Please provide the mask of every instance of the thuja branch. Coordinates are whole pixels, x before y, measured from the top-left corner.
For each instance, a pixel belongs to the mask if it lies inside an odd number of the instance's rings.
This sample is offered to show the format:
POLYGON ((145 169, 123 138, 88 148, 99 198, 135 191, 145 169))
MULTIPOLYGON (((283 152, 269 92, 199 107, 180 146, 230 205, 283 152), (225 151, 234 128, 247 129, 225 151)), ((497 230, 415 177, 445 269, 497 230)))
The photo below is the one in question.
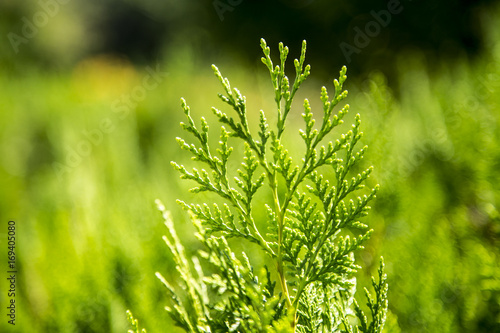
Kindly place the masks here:
MULTIPOLYGON (((353 252, 361 248, 372 232, 367 225, 359 221, 370 209, 368 203, 375 197, 378 185, 360 197, 355 194, 362 190, 372 168, 351 176, 353 169, 364 156, 366 146, 358 150, 357 145, 362 137, 360 116, 356 115, 352 128, 333 141, 329 139, 349 111, 348 104, 335 111, 336 106, 347 97, 347 91, 343 89, 347 68, 342 67, 338 80, 333 81, 334 91, 331 99, 325 86, 321 90, 322 115, 318 127, 308 99, 304 100, 302 117, 305 125, 298 135, 304 143, 302 160, 296 162, 292 158, 283 135, 296 92, 310 74, 310 65, 305 65, 306 41, 303 42, 299 59, 294 60, 295 76, 292 85, 284 70, 289 50, 280 42, 278 65, 273 64, 270 49, 262 38, 263 62, 269 71, 276 105, 276 123, 270 125, 263 110, 259 113, 257 133, 250 131, 246 98, 237 88, 233 88, 216 66, 211 66, 224 91, 218 96, 229 108, 233 114, 212 107, 212 112, 221 124, 218 147, 214 149, 210 144, 208 123, 203 117, 198 126, 193 119, 189 107, 183 98, 181 103, 186 119, 181 125, 194 139, 193 143, 177 137, 180 147, 191 153, 193 159, 203 167, 189 169, 172 161, 182 178, 196 182, 191 192, 210 192, 220 197, 224 203, 202 204, 178 202, 191 213, 198 230, 198 237, 207 249, 199 255, 213 264, 218 272, 209 277, 203 277, 198 261, 193 263, 200 279, 196 280, 190 272, 190 265, 184 258, 179 268, 193 309, 205 309, 193 318, 179 303, 171 313, 178 324, 190 331, 200 331, 195 327, 204 327, 203 332, 214 331, 215 326, 224 331, 272 332, 283 324, 284 331, 299 332, 321 331, 346 324, 346 316, 342 311, 353 303, 355 289, 351 277, 359 267, 355 263, 353 252), (239 261, 227 243, 227 238, 239 238, 258 244, 274 261, 281 288, 281 294, 276 295, 269 270, 259 281, 245 253, 243 262, 239 261), (227 164, 235 157, 233 144, 237 139, 245 144, 241 165, 235 174, 231 174, 227 164), (211 305, 208 293, 203 291, 207 283, 226 296, 211 305), (267 186, 273 199, 263 207, 253 199, 267 186), (267 219, 257 222, 255 211, 263 209, 267 210, 267 219), (329 180, 321 172, 329 169, 333 177, 329 180), (266 235, 260 230, 263 226, 270 230, 266 235), (346 235, 346 230, 358 236, 346 235)), ((381 277, 380 284, 374 284, 377 297, 369 303, 377 332, 381 331, 386 311, 386 282, 381 277)), ((172 223, 166 222, 173 240, 168 243, 174 254, 179 251, 172 223)), ((172 295, 174 289, 163 279, 172 295)), ((356 302, 356 314, 363 314, 356 302)))

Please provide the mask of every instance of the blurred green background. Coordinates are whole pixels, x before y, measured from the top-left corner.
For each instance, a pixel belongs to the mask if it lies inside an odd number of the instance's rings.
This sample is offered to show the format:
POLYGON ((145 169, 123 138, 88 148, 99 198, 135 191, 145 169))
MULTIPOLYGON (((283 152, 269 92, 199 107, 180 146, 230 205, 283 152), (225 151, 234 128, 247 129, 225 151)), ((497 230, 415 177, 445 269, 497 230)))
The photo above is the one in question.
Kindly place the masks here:
POLYGON ((124 312, 129 308, 149 332, 175 332, 163 307, 168 303, 160 282, 154 276, 155 270, 174 280, 176 270, 161 237, 165 232, 162 219, 153 204, 158 197, 171 211, 187 248, 194 251, 196 246, 188 216, 175 205, 175 198, 194 200, 169 164, 171 160, 187 162, 189 157, 176 146, 175 137, 183 135, 178 124, 183 119, 179 98, 185 96, 196 117, 209 114, 211 105, 222 106, 215 95, 221 90, 209 67, 214 62, 247 97, 250 110, 273 111, 271 84, 260 58, 259 39, 264 36, 276 56, 279 40, 291 48, 290 58, 298 56, 301 40, 308 39, 307 62, 312 65, 312 74, 295 102, 290 129, 301 128, 301 100, 306 97, 318 106, 320 86, 331 88, 341 66, 347 64, 350 114, 361 113, 365 144, 369 145, 366 162, 376 167, 371 182, 381 184, 381 190, 366 221, 376 230, 364 252, 358 253, 358 260, 365 269, 358 274, 360 285, 367 285, 383 254, 389 276, 391 321, 397 321, 402 332, 500 332, 500 24, 500 5, 493 1, 443 1, 425 4, 420 1, 364 1, 336 2, 313 0, 249 1, 29 0, 0 2, 0 192, 1 242, 1 332, 125 332, 129 326, 124 312), (10 219, 17 222, 17 314, 15 328, 7 324, 7 223, 10 219), (380 11, 394 10, 388 17, 380 11))

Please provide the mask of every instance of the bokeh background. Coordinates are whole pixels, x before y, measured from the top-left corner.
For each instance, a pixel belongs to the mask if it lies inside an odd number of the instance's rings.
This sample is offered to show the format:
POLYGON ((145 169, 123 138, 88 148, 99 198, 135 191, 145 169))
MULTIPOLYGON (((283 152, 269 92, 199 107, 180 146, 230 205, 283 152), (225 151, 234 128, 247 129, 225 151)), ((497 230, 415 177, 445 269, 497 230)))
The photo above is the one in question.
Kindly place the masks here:
POLYGON ((276 56, 278 41, 290 46, 290 59, 298 56, 302 39, 308 40, 307 60, 313 71, 297 99, 289 127, 299 130, 302 99, 307 96, 317 106, 322 84, 330 88, 342 65, 348 65, 348 100, 353 114, 362 114, 364 143, 370 145, 365 161, 376 169, 369 182, 381 184, 381 190, 366 221, 376 230, 365 250, 356 255, 364 269, 357 274, 360 287, 368 284, 382 254, 385 258, 390 287, 390 321, 393 332, 439 332, 500 332, 500 4, 496 1, 336 1, 306 0, 254 1, 246 0, 196 1, 122 0, 1 0, 0 7, 0 236, 2 332, 125 332, 129 327, 124 311, 130 308, 149 332, 175 332, 164 308, 168 300, 154 273, 158 271, 172 280, 176 278, 173 262, 161 237, 166 231, 153 202, 158 197, 169 208, 189 252, 197 249, 188 216, 175 204, 175 199, 211 201, 210 196, 193 199, 168 162, 172 160, 189 163, 189 157, 176 146, 175 137, 183 135, 178 125, 182 118, 179 99, 185 96, 196 117, 209 115, 211 105, 222 106, 216 95, 221 90, 209 66, 213 63, 247 96, 250 110, 273 111, 271 84, 260 57, 259 39, 264 36, 276 56), (6 323, 7 220, 17 221, 17 315, 15 328, 6 323))

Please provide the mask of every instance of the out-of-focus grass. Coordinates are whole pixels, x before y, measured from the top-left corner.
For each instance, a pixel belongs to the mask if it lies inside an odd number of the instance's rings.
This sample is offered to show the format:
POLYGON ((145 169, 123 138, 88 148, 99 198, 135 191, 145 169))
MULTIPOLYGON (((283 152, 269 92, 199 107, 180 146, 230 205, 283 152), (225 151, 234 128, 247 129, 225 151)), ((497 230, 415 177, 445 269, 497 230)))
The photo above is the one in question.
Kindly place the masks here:
MULTIPOLYGON (((159 64, 160 69, 170 73, 159 86, 147 92, 146 98, 121 119, 121 113, 113 112, 113 105, 124 94, 131 94, 136 86, 140 86, 147 71, 134 69, 129 64, 93 58, 72 73, 61 75, 42 75, 35 73, 23 77, 2 79, 1 148, 1 209, 3 218, 16 220, 18 227, 18 318, 16 329, 25 332, 75 332, 79 331, 124 332, 127 326, 124 310, 134 308, 138 317, 149 315, 142 322, 153 329, 164 326, 166 317, 161 305, 162 291, 154 276, 154 271, 171 264, 161 240, 163 230, 160 217, 153 206, 153 200, 158 197, 171 204, 175 214, 174 201, 179 189, 169 163, 179 118, 177 112, 181 91, 189 91, 196 76, 175 71, 176 65, 159 64), (109 119, 113 130, 107 133, 101 132, 102 139, 89 140, 84 131, 95 133, 104 119, 109 119), (56 172, 57 162, 67 167, 63 173, 56 172), (73 160, 72 166, 68 166, 68 158, 73 160)), ((8 329, 5 321, 1 321, 2 330, 8 329)))
MULTIPOLYGON (((210 112, 210 106, 219 104, 216 94, 219 90, 208 63, 201 68, 189 50, 178 50, 175 56, 149 68, 138 69, 121 60, 102 56, 85 60, 70 73, 51 74, 31 72, 19 77, 0 77, 0 84, 3 88, 0 99, 4 112, 0 113, 1 152, 0 177, 0 208, 4 219, 17 221, 18 244, 17 319, 15 330, 26 332, 124 332, 128 326, 124 310, 131 308, 143 325, 154 331, 164 331, 170 324, 164 309, 165 300, 162 286, 153 274, 158 270, 174 273, 173 263, 161 238, 164 233, 162 219, 154 205, 154 199, 161 198, 173 213, 181 235, 186 236, 188 249, 193 241, 191 225, 186 215, 175 205, 175 199, 185 193, 190 184, 179 183, 178 176, 170 165, 172 159, 185 159, 175 141, 181 130, 178 124, 183 118, 179 98, 184 95, 190 103, 197 117, 210 112), (168 73, 155 88, 146 87, 143 80, 152 70, 168 73), (147 88, 143 99, 137 87, 147 88), (129 106, 125 99, 131 99, 133 105, 129 106)), ((241 71, 232 76, 242 89, 255 86, 256 78, 246 79, 246 71, 241 71)), ((252 103, 258 103, 259 89, 249 93, 252 103)), ((11 330, 5 321, 1 321, 0 331, 11 330)), ((1 259, 6 262, 4 250, 1 259)), ((148 79, 149 87, 155 82, 148 79)), ((2 291, 6 283, 2 278, 2 291)))
MULTIPOLYGON (((222 106, 215 96, 220 89, 207 64, 200 65, 188 50, 180 51, 157 66, 169 75, 155 88, 147 90, 144 99, 126 111, 114 112, 123 94, 132 94, 148 74, 148 70, 134 68, 126 62, 100 57, 82 62, 72 73, 52 74, 28 73, 23 77, 0 77, 0 104, 3 110, 0 114, 0 209, 4 220, 16 220, 18 228, 18 282, 16 330, 20 332, 124 332, 127 328, 125 310, 129 308, 150 332, 171 332, 169 320, 164 310, 165 298, 161 285, 153 275, 156 270, 175 279, 175 268, 160 237, 164 234, 162 219, 152 203, 158 197, 169 207, 190 252, 197 248, 187 216, 174 204, 176 197, 190 197, 185 191, 190 185, 181 183, 168 162, 187 158, 176 145, 174 138, 181 133, 178 124, 183 119, 178 97, 185 96, 196 118, 209 113, 211 105, 222 106), (72 152, 84 149, 81 142, 87 142, 87 153, 62 173, 55 170, 56 163, 67 164, 72 152), (99 129, 105 120, 108 130, 95 144, 85 135, 99 129)), ((500 48, 494 43, 491 55, 473 63, 463 62, 457 67, 442 66, 439 71, 430 73, 423 57, 416 54, 405 55, 399 64, 400 86, 397 95, 388 88, 382 74, 374 73, 370 80, 360 83, 348 82, 352 113, 362 113, 364 142, 370 146, 365 162, 376 167, 372 182, 381 183, 382 189, 367 220, 376 231, 366 251, 359 256, 360 263, 373 271, 379 255, 385 255, 390 281, 390 307, 404 332, 491 332, 499 329, 500 321, 500 213, 500 137, 500 48)), ((224 66, 222 59, 219 68, 247 97, 251 110, 264 109, 272 120, 271 88, 264 71, 224 66)), ((290 127, 300 128, 301 97, 308 96, 314 106, 319 104, 319 92, 314 81, 309 81, 297 102, 290 127)), ((5 320, 1 320, 0 331, 9 331, 5 320)), ((0 279, 4 291, 5 279, 0 279)))
MULTIPOLYGON (((438 72, 429 72, 425 59, 417 54, 406 54, 398 65, 400 70, 400 95, 397 100, 387 87, 382 76, 376 74, 363 86, 365 93, 357 96, 356 104, 365 117, 366 139, 370 147, 370 162, 378 166, 374 176, 383 186, 374 206, 372 218, 377 235, 373 240, 373 248, 388 258, 389 264, 391 310, 399 316, 399 322, 403 332, 492 332, 500 329, 500 269, 499 262, 500 229, 499 198, 500 162, 499 134, 500 118, 500 49, 493 45, 491 55, 478 62, 451 67, 444 64, 438 72)), ((364 262, 369 264, 373 258, 369 255, 364 262)))

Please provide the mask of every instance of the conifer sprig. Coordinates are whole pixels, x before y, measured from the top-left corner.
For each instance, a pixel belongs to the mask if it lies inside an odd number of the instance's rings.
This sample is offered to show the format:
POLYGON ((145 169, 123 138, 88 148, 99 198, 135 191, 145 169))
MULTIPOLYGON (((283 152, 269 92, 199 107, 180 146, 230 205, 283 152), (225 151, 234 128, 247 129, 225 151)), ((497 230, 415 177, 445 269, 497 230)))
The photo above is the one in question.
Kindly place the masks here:
POLYGON ((146 330, 144 329, 140 329, 139 327, 138 320, 133 317, 132 313, 128 310, 127 309, 126 315, 127 313, 127 318, 133 329, 132 330, 128 330, 128 333, 146 333, 146 330))
POLYGON ((355 149, 362 136, 360 116, 356 115, 351 129, 332 142, 329 138, 348 113, 348 104, 335 113, 334 108, 348 95, 343 88, 347 69, 343 66, 338 80, 334 80, 334 93, 331 99, 325 86, 321 90, 322 116, 318 126, 307 98, 303 104, 304 129, 298 133, 304 143, 303 158, 298 162, 292 158, 283 135, 296 92, 310 74, 310 65, 305 65, 306 41, 302 42, 301 56, 294 61, 295 77, 292 84, 284 71, 289 49, 279 43, 279 65, 273 64, 270 49, 262 38, 263 62, 269 71, 274 92, 277 122, 270 125, 263 110, 259 114, 257 134, 250 131, 246 99, 237 88, 233 88, 215 65, 211 66, 224 91, 219 98, 232 109, 234 116, 216 108, 211 109, 221 124, 218 147, 214 149, 210 146, 208 122, 203 118, 197 126, 185 100, 180 101, 187 121, 180 124, 194 138, 194 144, 177 137, 178 144, 205 168, 188 168, 172 162, 183 178, 196 182, 191 192, 212 192, 223 200, 222 204, 201 204, 178 202, 192 214, 198 238, 205 248, 198 256, 210 264, 214 273, 205 277, 198 259, 188 260, 164 207, 160 204, 170 234, 165 240, 172 253, 183 282, 184 297, 177 296, 175 289, 157 272, 172 298, 172 307, 167 309, 177 324, 190 332, 381 332, 387 310, 387 283, 381 267, 379 271, 379 283, 373 282, 375 298, 366 291, 372 322, 368 320, 354 298, 356 282, 352 275, 360 268, 355 262, 353 252, 361 248, 372 232, 367 225, 359 221, 371 209, 368 205, 378 190, 376 186, 363 195, 357 195, 372 171, 372 167, 352 176, 352 170, 364 156, 366 148, 355 149), (278 290, 267 267, 255 272, 249 258, 243 253, 241 259, 232 252, 228 242, 228 238, 240 238, 257 244, 273 259, 280 286, 278 290), (229 173, 228 162, 234 158, 232 144, 236 139, 244 142, 244 149, 241 166, 234 175, 229 173), (262 207, 254 200, 258 193, 270 191, 273 200, 262 207), (268 212, 266 221, 257 221, 255 211, 264 209, 268 212), (361 323, 354 328, 347 318, 355 314, 361 323), (268 228, 265 235, 260 228, 268 228))

